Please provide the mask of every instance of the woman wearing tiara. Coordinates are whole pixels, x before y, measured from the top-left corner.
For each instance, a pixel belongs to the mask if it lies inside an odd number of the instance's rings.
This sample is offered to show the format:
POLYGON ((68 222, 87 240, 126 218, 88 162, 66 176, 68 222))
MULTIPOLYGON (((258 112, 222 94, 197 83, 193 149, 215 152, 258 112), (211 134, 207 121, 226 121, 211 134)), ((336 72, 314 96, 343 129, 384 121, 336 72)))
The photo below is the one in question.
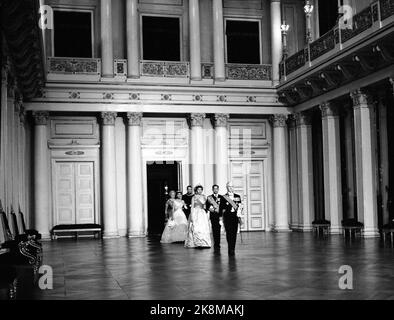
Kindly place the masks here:
POLYGON ((210 248, 211 246, 210 226, 208 214, 205 209, 205 204, 207 200, 206 196, 203 193, 203 188, 201 185, 197 185, 194 190, 195 194, 192 199, 191 208, 191 213, 189 217, 189 225, 185 245, 186 248, 210 248))
POLYGON ((185 241, 188 227, 188 223, 185 214, 182 210, 187 207, 185 203, 182 199, 182 192, 179 191, 175 193, 175 191, 170 191, 170 198, 166 204, 166 215, 168 220, 167 222, 161 238, 161 243, 166 243, 183 242, 185 241))

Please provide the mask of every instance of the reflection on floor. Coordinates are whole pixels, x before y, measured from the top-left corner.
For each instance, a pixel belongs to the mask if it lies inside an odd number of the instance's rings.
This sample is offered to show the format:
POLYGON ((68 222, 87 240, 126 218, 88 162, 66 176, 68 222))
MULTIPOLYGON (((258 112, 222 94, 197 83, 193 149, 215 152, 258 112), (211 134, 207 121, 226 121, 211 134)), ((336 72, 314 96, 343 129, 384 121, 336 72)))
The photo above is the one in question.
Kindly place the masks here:
POLYGON ((379 239, 359 240, 349 243, 339 236, 332 236, 328 239, 315 239, 312 234, 294 233, 285 234, 265 233, 243 233, 243 243, 238 239, 236 258, 227 257, 227 245, 223 238, 222 255, 215 255, 211 249, 200 250, 183 248, 182 244, 161 245, 157 239, 148 238, 95 240, 91 239, 69 240, 61 240, 44 243, 44 264, 52 266, 54 275, 54 289, 43 291, 37 288, 22 288, 18 299, 226 299, 394 299, 394 272, 393 265, 394 249, 382 246, 379 239), (340 276, 338 269, 343 265, 349 265, 353 268, 354 278, 354 290, 340 290, 338 284, 340 276))

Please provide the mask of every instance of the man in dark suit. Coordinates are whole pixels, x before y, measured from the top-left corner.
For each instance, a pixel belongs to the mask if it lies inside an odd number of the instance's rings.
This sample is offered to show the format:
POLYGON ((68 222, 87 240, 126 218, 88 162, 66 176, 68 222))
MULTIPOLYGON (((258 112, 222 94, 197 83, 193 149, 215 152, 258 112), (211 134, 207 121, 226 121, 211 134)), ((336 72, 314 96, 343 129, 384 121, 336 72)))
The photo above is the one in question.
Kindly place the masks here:
POLYGON ((220 249, 221 228, 220 221, 220 220, 222 216, 220 209, 220 205, 224 200, 223 196, 219 195, 219 186, 217 185, 213 185, 212 188, 213 194, 207 197, 207 206, 208 210, 210 213, 210 219, 212 227, 212 231, 214 240, 214 248, 217 253, 220 249))
POLYGON ((185 203, 187 207, 187 209, 184 209, 184 213, 185 213, 187 219, 188 219, 191 211, 191 206, 192 198, 194 195, 192 186, 187 186, 187 193, 182 196, 182 199, 185 203))
POLYGON ((241 199, 240 195, 234 193, 234 188, 232 183, 228 182, 226 186, 227 188, 227 194, 223 195, 224 201, 221 201, 220 210, 223 216, 223 220, 226 232, 226 236, 228 244, 228 252, 229 256, 235 256, 235 248, 238 228, 239 222, 239 213, 241 206, 241 199))

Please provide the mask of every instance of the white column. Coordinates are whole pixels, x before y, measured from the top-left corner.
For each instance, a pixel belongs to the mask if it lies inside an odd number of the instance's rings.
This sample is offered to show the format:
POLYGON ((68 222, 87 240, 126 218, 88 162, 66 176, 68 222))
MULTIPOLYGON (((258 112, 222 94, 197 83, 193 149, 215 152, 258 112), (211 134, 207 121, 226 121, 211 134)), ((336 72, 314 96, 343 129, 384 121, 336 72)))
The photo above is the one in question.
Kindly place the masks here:
POLYGON ((141 127, 142 113, 127 113, 127 120, 127 181, 128 191, 127 189, 128 217, 128 237, 136 237, 145 236, 143 204, 143 197, 142 164, 141 141, 140 133, 141 127))
POLYGON ((304 231, 312 231, 312 223, 315 217, 314 210, 314 200, 313 177, 313 168, 312 145, 312 129, 310 116, 304 113, 300 113, 296 115, 297 121, 298 164, 299 198, 299 210, 302 214, 302 220, 301 229, 304 231))
POLYGON ((274 85, 279 84, 280 75, 279 70, 279 65, 281 61, 282 57, 282 44, 281 23, 282 25, 281 16, 281 5, 280 0, 271 0, 271 43, 272 65, 272 80, 274 85))
POLYGON ((103 219, 104 237, 109 238, 118 236, 117 221, 117 210, 116 177, 116 167, 115 144, 115 121, 117 116, 117 112, 104 112, 101 114, 102 120, 102 187, 103 219))
POLYGON ((214 65, 215 81, 225 81, 225 68, 224 45, 224 30, 223 11, 223 7, 222 0, 212 0, 213 10, 213 38, 214 60, 214 65))
POLYGON ((191 114, 189 119, 190 123, 191 131, 190 154, 191 174, 191 182, 193 186, 200 182, 204 187, 204 178, 205 154, 204 147, 205 149, 204 136, 204 131, 203 127, 206 114, 191 114))
POLYGON ((101 0, 101 48, 102 70, 102 77, 112 78, 114 75, 114 69, 113 46, 112 23, 112 19, 111 0, 101 0))
POLYGON ((201 56, 200 33, 200 25, 199 4, 199 0, 189 0, 189 28, 190 50, 190 62, 191 80, 201 80, 201 56))
POLYGON ((49 116, 49 112, 34 112, 33 115, 35 124, 34 131, 34 214, 35 228, 41 233, 43 238, 50 238, 50 223, 49 188, 49 171, 47 137, 47 125, 49 116))
POLYGON ((289 183, 288 178, 287 139, 286 140, 287 132, 287 123, 286 125, 287 116, 282 114, 277 114, 272 116, 271 120, 273 127, 273 155, 274 183, 274 202, 275 224, 275 231, 280 232, 285 232, 290 231, 289 226, 289 183))
POLYGON ((299 219, 299 211, 298 196, 299 198, 298 189, 298 170, 297 147, 297 140, 296 119, 294 113, 288 117, 289 142, 289 147, 290 169, 290 189, 291 217, 291 229, 298 229, 300 220, 299 219))
POLYGON ((140 45, 139 40, 139 27, 138 4, 138 0, 126 0, 126 14, 127 36, 127 52, 128 74, 128 78, 139 78, 140 76, 139 66, 140 62, 140 56, 139 49, 140 45))
POLYGON ((229 180, 228 173, 228 163, 229 159, 228 144, 228 124, 229 114, 215 114, 214 118, 215 136, 215 179, 214 183, 219 185, 220 189, 224 192, 226 189, 226 184, 229 180))
POLYGON ((359 89, 351 94, 353 102, 354 112, 355 140, 356 172, 357 196, 357 205, 358 219, 364 223, 364 237, 374 237, 379 236, 377 221, 377 198, 375 180, 374 150, 372 148, 372 135, 371 108, 374 108, 370 97, 359 89))
POLYGON ((340 140, 340 119, 336 107, 332 103, 328 102, 320 106, 322 114, 323 149, 324 175, 324 185, 325 207, 326 220, 331 221, 331 233, 338 234, 342 232, 341 223, 343 215, 342 194, 341 165, 340 140))
MULTIPOLYGON (((26 122, 26 112, 22 106, 19 114, 20 128, 21 143, 20 148, 20 167, 21 172, 20 187, 19 202, 20 208, 25 215, 27 215, 27 210, 26 195, 28 186, 28 182, 26 168, 25 164, 26 162, 26 132, 25 128, 26 122)), ((19 210, 19 205, 17 209, 19 210)))

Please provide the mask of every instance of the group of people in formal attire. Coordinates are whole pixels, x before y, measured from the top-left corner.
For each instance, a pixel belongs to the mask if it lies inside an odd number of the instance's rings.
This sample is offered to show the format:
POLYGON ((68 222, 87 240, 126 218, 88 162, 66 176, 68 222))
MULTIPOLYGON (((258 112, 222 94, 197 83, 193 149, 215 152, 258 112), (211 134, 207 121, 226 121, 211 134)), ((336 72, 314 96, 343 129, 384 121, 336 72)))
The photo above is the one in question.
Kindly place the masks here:
POLYGON ((241 222, 242 206, 240 195, 234 193, 234 188, 232 182, 226 183, 227 193, 223 195, 219 195, 219 185, 213 185, 211 195, 207 196, 203 195, 203 185, 196 185, 193 190, 192 186, 188 186, 186 195, 181 192, 170 191, 169 196, 170 196, 165 205, 166 224, 161 239, 161 243, 170 243, 183 242, 186 248, 212 248, 211 233, 213 236, 213 241, 215 252, 220 252, 221 226, 224 225, 228 247, 228 253, 231 257, 235 254, 235 250, 238 227, 241 222))

